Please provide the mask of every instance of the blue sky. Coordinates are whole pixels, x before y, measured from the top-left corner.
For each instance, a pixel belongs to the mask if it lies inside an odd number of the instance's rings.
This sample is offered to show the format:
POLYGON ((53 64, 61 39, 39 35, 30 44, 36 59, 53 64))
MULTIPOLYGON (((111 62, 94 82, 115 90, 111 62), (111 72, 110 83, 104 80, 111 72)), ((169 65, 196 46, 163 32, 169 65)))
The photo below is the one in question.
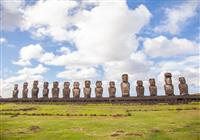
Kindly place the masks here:
MULTIPOLYGON (((148 79, 152 77, 156 79, 160 95, 164 94, 163 89, 164 79, 163 72, 171 72, 173 75, 173 82, 177 94, 178 77, 185 76, 188 84, 190 93, 194 93, 199 92, 200 88, 199 77, 199 31, 200 3, 196 0, 165 0, 161 1, 141 0, 113 0, 109 1, 97 0, 84 1, 66 0, 40 0, 36 1, 32 0, 15 0, 17 1, 1 0, 1 34, 0 38, 1 44, 1 96, 6 97, 11 97, 14 82, 20 85, 19 89, 21 90, 23 82, 28 81, 31 90, 33 80, 39 79, 41 88, 44 81, 54 82, 59 80, 61 89, 64 81, 70 81, 72 86, 72 81, 79 81, 83 88, 83 81, 88 79, 92 81, 94 87, 95 80, 102 80, 104 87, 104 96, 108 95, 107 90, 108 82, 113 79, 116 83, 117 89, 117 96, 121 95, 119 87, 122 73, 128 73, 131 86, 131 95, 136 96, 135 87, 136 80, 144 80, 145 94, 148 95, 148 79)), ((94 89, 92 94, 94 97, 94 89)))

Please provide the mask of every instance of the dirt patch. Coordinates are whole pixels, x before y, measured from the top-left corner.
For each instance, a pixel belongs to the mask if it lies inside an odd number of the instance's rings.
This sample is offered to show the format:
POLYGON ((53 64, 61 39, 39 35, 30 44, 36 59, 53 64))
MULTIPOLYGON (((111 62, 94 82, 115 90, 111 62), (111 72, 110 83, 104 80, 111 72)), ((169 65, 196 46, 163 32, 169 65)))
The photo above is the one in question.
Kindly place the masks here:
POLYGON ((15 114, 10 116, 11 118, 15 117, 19 117, 17 116, 19 115, 15 114))
POLYGON ((152 130, 151 128, 151 132, 153 132, 157 133, 161 131, 161 130, 157 128, 153 128, 152 130))
POLYGON ((25 132, 21 131, 17 132, 20 134, 25 134, 25 132))
POLYGON ((116 133, 113 133, 109 136, 114 137, 119 136, 121 134, 114 132, 116 133))
POLYGON ((140 137, 144 135, 141 133, 133 132, 128 133, 124 134, 127 136, 139 136, 140 137))
POLYGON ((116 133, 124 133, 126 131, 121 130, 117 130, 116 133))
POLYGON ((37 132, 41 130, 42 129, 38 126, 31 126, 29 129, 34 132, 37 132))

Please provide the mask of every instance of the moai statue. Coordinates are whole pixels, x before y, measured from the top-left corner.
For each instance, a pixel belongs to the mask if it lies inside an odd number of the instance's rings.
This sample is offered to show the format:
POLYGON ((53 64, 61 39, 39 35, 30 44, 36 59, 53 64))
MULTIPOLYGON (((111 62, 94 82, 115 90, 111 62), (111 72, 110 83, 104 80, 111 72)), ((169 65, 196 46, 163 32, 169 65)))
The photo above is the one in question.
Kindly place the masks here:
POLYGON ((115 98, 116 91, 115 82, 114 81, 110 81, 109 84, 109 88, 108 89, 109 93, 109 97, 113 98, 114 96, 115 98))
POLYGON ((44 82, 43 87, 43 98, 48 98, 49 92, 49 88, 48 87, 49 83, 48 82, 44 82))
POLYGON ((188 84, 187 86, 186 81, 184 77, 179 77, 179 83, 180 81, 179 86, 180 95, 188 95, 188 84))
POLYGON ((84 92, 83 90, 84 94, 85 99, 86 98, 90 98, 91 96, 91 86, 90 88, 91 82, 88 80, 86 80, 85 83, 84 92))
POLYGON ((22 96, 24 98, 28 98, 28 83, 26 82, 25 81, 23 85, 22 96))
POLYGON ((39 89, 38 86, 38 81, 37 80, 33 82, 32 94, 32 98, 38 98, 39 89))
POLYGON ((123 74, 122 77, 121 87, 122 97, 129 97, 130 95, 130 83, 128 81, 128 74, 123 74))
POLYGON ((157 87, 155 81, 155 79, 149 79, 149 85, 150 83, 149 88, 150 96, 157 96, 157 87))
POLYGON ((52 95, 53 98, 59 98, 59 86, 58 88, 59 84, 56 80, 56 82, 53 82, 52 95))
POLYGON ((172 78, 171 80, 172 74, 170 73, 166 73, 164 74, 165 78, 165 83, 164 87, 166 96, 173 96, 174 94, 174 87, 172 83, 172 78))
POLYGON ((143 97, 144 95, 144 90, 143 81, 139 80, 137 82, 136 90, 138 98, 139 97, 143 97))
POLYGON ((79 86, 80 86, 79 82, 74 82, 73 87, 73 97, 76 98, 80 98, 80 90, 79 86))
POLYGON ((70 82, 64 82, 63 94, 63 98, 70 98, 70 82))
POLYGON ((13 94, 13 98, 18 98, 18 94, 19 92, 18 88, 18 84, 15 84, 14 87, 13 94))
POLYGON ((97 98, 101 98, 103 93, 102 81, 96 81, 96 85, 95 92, 97 98))

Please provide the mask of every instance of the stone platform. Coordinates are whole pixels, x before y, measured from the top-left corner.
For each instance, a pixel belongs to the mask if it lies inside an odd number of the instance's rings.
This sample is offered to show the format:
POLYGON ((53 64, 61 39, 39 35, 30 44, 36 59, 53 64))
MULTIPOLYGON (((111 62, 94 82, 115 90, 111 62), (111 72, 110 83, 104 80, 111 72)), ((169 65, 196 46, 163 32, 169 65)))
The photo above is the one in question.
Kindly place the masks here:
POLYGON ((128 103, 132 103, 151 104, 163 103, 176 104, 183 103, 196 102, 200 102, 200 95, 184 95, 186 96, 181 95, 177 95, 175 96, 157 96, 151 97, 153 96, 135 97, 119 97, 111 98, 107 97, 97 98, 66 98, 68 99, 60 98, 39 98, 35 99, 29 98, 2 98, 0 99, 0 103, 12 102, 25 103, 52 103, 56 102, 71 103, 85 104, 90 103, 115 103, 119 104, 128 103))

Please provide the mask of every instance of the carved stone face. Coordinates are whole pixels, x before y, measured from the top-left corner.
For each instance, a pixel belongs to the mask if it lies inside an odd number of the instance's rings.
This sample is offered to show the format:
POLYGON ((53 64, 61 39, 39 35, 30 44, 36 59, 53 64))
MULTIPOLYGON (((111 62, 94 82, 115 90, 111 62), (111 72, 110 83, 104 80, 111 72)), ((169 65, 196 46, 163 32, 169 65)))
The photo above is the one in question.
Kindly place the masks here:
POLYGON ((23 87, 25 90, 28 86, 28 83, 26 82, 24 82, 23 87))
POLYGON ((165 82, 167 85, 171 85, 172 83, 171 77, 166 77, 165 80, 165 82))
POLYGON ((115 82, 114 81, 110 81, 109 84, 110 87, 113 88, 115 87, 115 82))
POLYGON ((64 88, 69 88, 70 86, 70 82, 64 82, 64 88))
POLYGON ((122 77, 122 81, 124 82, 128 82, 128 74, 123 74, 122 77))
POLYGON ((17 90, 18 88, 18 84, 15 84, 14 86, 14 90, 17 90))
POLYGON ((155 86, 155 79, 149 79, 149 82, 151 86, 155 86))
POLYGON ((179 80, 180 84, 185 84, 186 82, 184 77, 179 77, 179 80))
POLYGON ((78 89, 80 84, 78 83, 80 82, 74 82, 73 87, 76 89, 78 89))
POLYGON ((33 84, 33 88, 37 88, 38 84, 38 81, 34 81, 33 84))
POLYGON ((143 81, 139 80, 137 82, 138 87, 139 86, 143 86, 143 81))
POLYGON ((48 82, 44 82, 44 86, 43 84, 44 89, 47 89, 49 84, 48 82))
POLYGON ((97 88, 101 88, 102 86, 102 81, 96 81, 96 86, 97 88))
POLYGON ((56 81, 57 82, 53 82, 53 88, 58 88, 58 82, 56 81))
POLYGON ((91 82, 88 80, 86 80, 85 83, 85 88, 90 88, 91 82))

